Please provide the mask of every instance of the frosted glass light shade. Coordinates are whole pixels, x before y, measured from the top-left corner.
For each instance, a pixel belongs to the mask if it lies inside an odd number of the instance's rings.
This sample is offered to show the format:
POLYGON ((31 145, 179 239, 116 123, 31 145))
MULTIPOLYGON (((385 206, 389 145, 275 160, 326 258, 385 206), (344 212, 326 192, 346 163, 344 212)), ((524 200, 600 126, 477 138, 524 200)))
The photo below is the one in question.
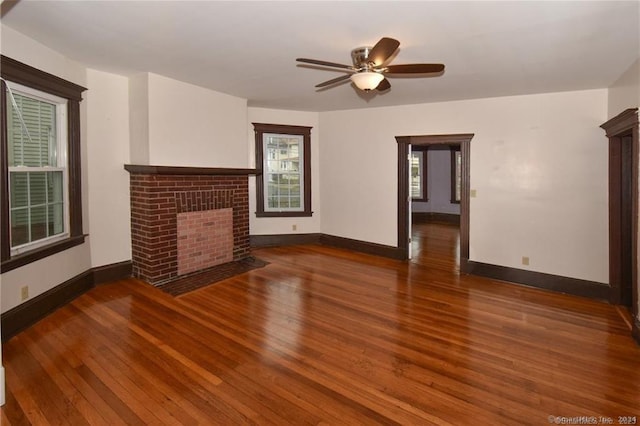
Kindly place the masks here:
POLYGON ((374 72, 367 71, 363 72, 352 74, 350 78, 359 89, 366 91, 372 90, 376 88, 384 78, 382 74, 374 72))

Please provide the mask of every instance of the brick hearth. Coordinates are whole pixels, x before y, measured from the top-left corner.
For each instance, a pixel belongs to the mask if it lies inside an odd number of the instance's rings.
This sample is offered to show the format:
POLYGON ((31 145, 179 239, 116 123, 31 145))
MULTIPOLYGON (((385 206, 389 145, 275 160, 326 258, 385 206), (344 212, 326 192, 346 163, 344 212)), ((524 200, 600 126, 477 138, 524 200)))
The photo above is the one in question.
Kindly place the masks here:
MULTIPOLYGON (((233 237, 232 260, 240 260, 250 255, 249 235, 248 175, 256 172, 252 169, 220 169, 125 165, 130 174, 131 222, 133 275, 154 285, 158 285, 175 279, 186 272, 179 273, 178 264, 178 214, 193 212, 203 212, 208 210, 231 209, 233 226, 233 237)), ((189 268, 188 273, 196 272, 198 268, 189 268)))

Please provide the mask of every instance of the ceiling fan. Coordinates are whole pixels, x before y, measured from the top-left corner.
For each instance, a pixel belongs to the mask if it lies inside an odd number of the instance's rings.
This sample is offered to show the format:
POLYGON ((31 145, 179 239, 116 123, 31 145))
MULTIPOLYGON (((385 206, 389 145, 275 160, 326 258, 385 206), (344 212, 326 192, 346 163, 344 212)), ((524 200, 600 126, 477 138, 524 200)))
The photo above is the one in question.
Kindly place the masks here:
POLYGON ((392 38, 383 37, 372 47, 362 47, 352 50, 351 54, 353 65, 348 65, 306 58, 297 58, 296 61, 304 63, 340 69, 350 73, 318 84, 314 87, 319 88, 330 86, 351 79, 358 88, 364 91, 376 90, 381 91, 388 90, 391 86, 386 76, 393 77, 393 76, 438 73, 444 71, 445 66, 441 64, 412 64, 384 65, 399 47, 400 42, 392 38))

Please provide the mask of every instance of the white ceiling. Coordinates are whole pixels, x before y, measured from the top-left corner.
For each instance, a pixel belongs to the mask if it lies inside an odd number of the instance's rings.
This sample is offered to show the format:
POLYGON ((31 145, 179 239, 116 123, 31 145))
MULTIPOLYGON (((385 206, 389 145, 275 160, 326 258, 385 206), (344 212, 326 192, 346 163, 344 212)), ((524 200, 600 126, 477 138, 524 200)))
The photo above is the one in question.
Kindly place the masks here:
POLYGON ((640 3, 636 1, 579 1, 481 2, 386 1, 294 2, 272 1, 38 1, 22 0, 2 15, 2 23, 91 68, 126 75, 148 71, 247 99, 250 106, 297 110, 324 111, 522 94, 602 88, 612 84, 640 55, 640 3), (307 68, 297 65, 295 58, 303 57, 350 64, 350 51, 356 47, 375 44, 383 36, 394 37, 402 43, 393 63, 445 63, 446 69, 442 76, 426 78, 389 78, 393 88, 385 93, 363 93, 349 83, 317 92, 315 84, 339 76, 341 72, 307 68))

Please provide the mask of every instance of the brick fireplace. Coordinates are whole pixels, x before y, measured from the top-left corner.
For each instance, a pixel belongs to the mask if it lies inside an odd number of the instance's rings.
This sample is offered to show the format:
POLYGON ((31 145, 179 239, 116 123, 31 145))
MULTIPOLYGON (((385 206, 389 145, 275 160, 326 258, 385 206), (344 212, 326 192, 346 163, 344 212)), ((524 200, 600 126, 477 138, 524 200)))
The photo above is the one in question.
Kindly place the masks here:
POLYGON ((255 173, 253 169, 180 167, 125 165, 130 174, 131 225, 133 276, 155 285, 159 285, 208 268, 228 262, 245 258, 250 255, 249 235, 248 176, 255 173))

